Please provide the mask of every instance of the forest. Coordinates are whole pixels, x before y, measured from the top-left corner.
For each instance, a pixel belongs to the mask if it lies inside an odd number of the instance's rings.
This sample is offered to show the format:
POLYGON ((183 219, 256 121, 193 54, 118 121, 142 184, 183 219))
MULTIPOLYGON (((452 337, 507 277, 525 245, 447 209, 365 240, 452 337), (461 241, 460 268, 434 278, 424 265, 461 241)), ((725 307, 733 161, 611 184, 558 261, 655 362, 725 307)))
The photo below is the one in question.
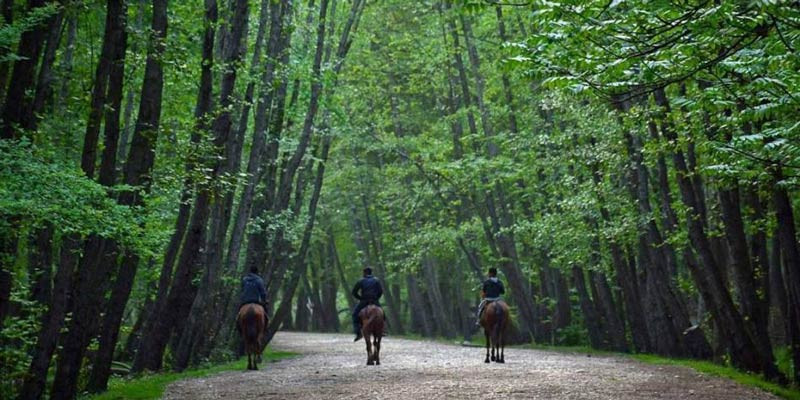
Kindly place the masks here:
POLYGON ((609 351, 712 360, 784 385, 800 385, 800 244, 797 233, 800 175, 800 1, 779 0, 1 0, 0 39, 0 398, 69 399, 106 390, 110 376, 186 368, 240 357, 240 343, 234 324, 242 275, 254 265, 266 282, 269 305, 268 341, 278 330, 350 332, 351 289, 366 266, 383 282, 389 334, 469 340, 476 335, 475 310, 487 269, 497 267, 512 311, 514 343, 587 346, 609 351))

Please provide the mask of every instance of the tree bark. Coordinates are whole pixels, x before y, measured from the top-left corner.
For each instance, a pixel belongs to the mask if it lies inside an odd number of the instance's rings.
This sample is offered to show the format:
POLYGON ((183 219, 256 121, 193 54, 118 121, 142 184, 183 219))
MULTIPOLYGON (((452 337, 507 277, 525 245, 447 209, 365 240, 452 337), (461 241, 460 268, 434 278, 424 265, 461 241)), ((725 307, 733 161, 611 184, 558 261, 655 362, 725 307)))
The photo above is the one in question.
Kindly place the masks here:
MULTIPOLYGON (((677 176, 683 202, 689 209, 689 235, 692 244, 699 254, 704 268, 692 268, 691 271, 694 279, 698 286, 706 286, 700 291, 709 297, 704 299, 707 305, 711 307, 712 316, 716 319, 720 327, 725 327, 729 335, 722 335, 729 341, 728 346, 733 364, 737 367, 756 372, 762 372, 766 367, 752 339, 747 332, 742 318, 736 309, 725 285, 721 270, 713 253, 711 245, 706 234, 700 207, 697 198, 696 187, 691 178, 691 174, 682 151, 677 149, 672 153, 673 163, 677 172, 677 176)), ((663 89, 659 89, 654 92, 655 101, 665 115, 669 115, 670 107, 663 89)), ((677 136, 672 129, 670 124, 665 120, 661 124, 661 133, 668 141, 677 141, 677 136)))
MULTIPOLYGON (((789 340, 794 366, 800 365, 800 249, 798 249, 797 237, 791 200, 785 188, 781 187, 780 183, 783 179, 782 168, 778 165, 773 167, 773 174, 775 181, 773 185, 773 204, 776 212, 777 226, 777 235, 782 250, 781 254, 784 262, 784 282, 786 286, 789 328, 790 336, 789 340)), ((800 368, 795 368, 793 378, 794 382, 800 382, 800 368)))
MULTIPOLYGON (((103 44, 100 56, 95 72, 90 104, 90 111, 84 138, 81 162, 81 168, 89 178, 94 177, 98 143, 103 114, 107 104, 106 100, 110 74, 114 64, 120 60, 118 47, 122 44, 125 36, 126 14, 126 8, 123 0, 108 0, 103 44)), ((122 55, 122 65, 118 68, 124 68, 124 54, 125 50, 123 44, 122 55)), ((117 89, 121 91, 122 87, 117 89)))
MULTIPOLYGON (((313 188, 308 207, 308 219, 305 226, 300 247, 292 260, 293 268, 292 274, 286 284, 283 298, 277 310, 273 319, 268 327, 265 343, 269 343, 272 339, 280 326, 287 317, 291 306, 291 301, 294 296, 294 292, 300 277, 304 274, 307 266, 306 259, 316 215, 317 206, 319 199, 322 187, 325 169, 325 164, 328 158, 331 142, 331 136, 326 136, 322 138, 322 147, 313 188)), ((322 0, 320 14, 320 31, 324 31, 325 14, 328 0, 322 0)))
MULTIPOLYGON (((40 55, 47 32, 48 22, 46 20, 40 24, 22 33, 16 54, 18 58, 14 64, 2 111, 2 118, 0 118, 0 138, 7 139, 18 139, 22 136, 21 131, 33 129, 35 122, 32 104, 33 99, 29 95, 29 91, 35 90, 34 81, 36 66, 39 62, 40 55)), ((28 10, 33 11, 46 5, 48 1, 44 0, 28 0, 28 10)))
MULTIPOLYGON (((62 32, 62 26, 65 12, 63 7, 56 15, 52 17, 48 25, 48 32, 46 44, 39 69, 34 98, 32 104, 32 113, 35 119, 43 111, 46 101, 51 98, 53 78, 52 69, 56 56, 56 52, 59 46, 62 32)), ((34 119, 34 126, 36 125, 34 119)))
POLYGON ((572 271, 573 283, 577 291, 580 305, 584 320, 584 325, 587 330, 590 344, 593 348, 600 349, 604 348, 603 341, 603 335, 601 331, 597 313, 586 288, 584 272, 579 266, 573 266, 572 271))
MULTIPOLYGON (((182 285, 183 291, 188 277, 187 264, 181 260, 184 254, 190 253, 186 246, 198 242, 202 236, 202 228, 196 225, 197 218, 205 221, 205 217, 194 215, 205 207, 198 208, 195 201, 195 212, 190 216, 193 181, 191 175, 195 167, 195 161, 191 159, 186 164, 187 177, 184 182, 184 188, 181 197, 182 202, 176 225, 162 268, 157 296, 151 316, 145 324, 140 345, 133 362, 132 372, 138 372, 146 369, 154 371, 161 368, 162 356, 171 332, 169 328, 173 312, 167 308, 172 296, 171 285, 182 285), (178 264, 174 278, 171 275, 177 258, 178 264), (184 249, 179 260, 177 251, 182 248, 184 249)), ((217 15, 217 0, 206 0, 204 6, 205 12, 200 85, 195 110, 196 126, 191 138, 193 144, 200 143, 202 133, 208 128, 206 119, 212 108, 213 64, 213 54, 217 15)))
POLYGON ((223 60, 224 70, 220 85, 220 112, 212 126, 214 134, 214 146, 220 150, 211 174, 213 188, 202 188, 195 204, 195 211, 199 216, 198 207, 204 203, 199 198, 205 196, 210 197, 211 217, 203 249, 197 249, 196 260, 200 260, 205 270, 196 295, 191 297, 184 292, 180 303, 173 304, 178 307, 174 326, 182 327, 179 341, 174 353, 175 357, 173 365, 175 370, 181 371, 187 367, 192 350, 200 335, 206 335, 207 325, 210 321, 209 314, 214 315, 213 299, 218 283, 217 279, 223 258, 223 252, 229 217, 228 190, 218 182, 228 174, 234 174, 238 172, 233 170, 237 157, 235 139, 232 135, 232 122, 231 109, 237 74, 237 66, 243 55, 249 15, 249 0, 237 0, 231 4, 230 30, 225 38, 223 60))
POLYGON ((52 299, 43 319, 43 324, 38 333, 36 345, 29 368, 18 397, 19 400, 37 400, 42 398, 46 385, 47 374, 52 356, 55 352, 60 332, 63 325, 68 306, 68 300, 71 296, 71 282, 74 269, 77 263, 80 241, 68 236, 62 241, 58 265, 54 281, 52 299))

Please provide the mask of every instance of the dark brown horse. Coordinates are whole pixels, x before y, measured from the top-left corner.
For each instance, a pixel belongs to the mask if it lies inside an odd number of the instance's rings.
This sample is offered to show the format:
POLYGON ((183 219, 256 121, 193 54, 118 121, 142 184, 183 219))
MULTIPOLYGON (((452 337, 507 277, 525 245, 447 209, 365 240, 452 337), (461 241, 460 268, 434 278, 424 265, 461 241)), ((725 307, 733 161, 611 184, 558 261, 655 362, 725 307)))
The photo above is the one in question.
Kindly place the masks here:
POLYGON ((258 370, 257 362, 260 362, 260 354, 263 349, 262 345, 267 324, 267 318, 263 307, 259 304, 246 304, 241 307, 237 316, 237 326, 242 336, 245 353, 248 358, 247 370, 258 370))
POLYGON ((505 341, 504 336, 508 327, 510 326, 510 317, 509 308, 507 304, 501 300, 497 300, 487 304, 482 314, 480 323, 484 330, 486 341, 486 354, 485 363, 492 361, 500 363, 504 363, 504 351, 505 341), (491 348, 491 359, 490 356, 490 346, 491 348))
POLYGON ((381 340, 384 333, 384 314, 382 309, 374 304, 371 304, 360 311, 359 316, 362 328, 362 334, 366 343, 366 348, 368 356, 367 365, 380 365, 380 350, 381 340))

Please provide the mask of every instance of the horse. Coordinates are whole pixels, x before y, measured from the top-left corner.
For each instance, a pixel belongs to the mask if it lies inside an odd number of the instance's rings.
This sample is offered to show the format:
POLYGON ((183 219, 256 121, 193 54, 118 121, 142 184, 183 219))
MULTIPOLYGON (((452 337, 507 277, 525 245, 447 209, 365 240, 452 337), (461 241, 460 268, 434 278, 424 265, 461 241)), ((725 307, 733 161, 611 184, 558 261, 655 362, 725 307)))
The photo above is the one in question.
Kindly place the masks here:
POLYGON ((260 304, 244 304, 240 309, 237 316, 237 326, 242 336, 245 352, 248 358, 247 370, 258 370, 258 364, 260 361, 260 355, 263 350, 262 345, 267 324, 267 318, 264 309, 260 304))
POLYGON ((380 365, 380 346, 382 337, 384 334, 384 313, 382 309, 376 305, 370 304, 359 312, 359 317, 361 321, 362 330, 362 334, 366 344, 367 356, 367 365, 380 365))
POLYGON ((497 300, 487 304, 481 316, 480 324, 483 327, 486 340, 486 354, 485 363, 492 361, 499 363, 504 363, 504 336, 508 327, 510 326, 510 315, 508 306, 503 300, 497 300), (490 355, 490 346, 491 348, 491 358, 490 355))

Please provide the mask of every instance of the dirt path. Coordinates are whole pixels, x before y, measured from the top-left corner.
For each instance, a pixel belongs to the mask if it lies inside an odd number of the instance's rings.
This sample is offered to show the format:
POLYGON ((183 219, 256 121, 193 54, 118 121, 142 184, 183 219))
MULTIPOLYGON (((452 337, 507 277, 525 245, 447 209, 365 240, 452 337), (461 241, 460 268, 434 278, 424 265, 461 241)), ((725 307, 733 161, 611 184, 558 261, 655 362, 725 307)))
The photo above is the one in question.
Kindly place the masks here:
POLYGON ((656 399, 778 399, 760 390, 741 386, 728 380, 706 376, 687 368, 651 365, 616 356, 591 356, 534 350, 506 349, 506 364, 483 364, 483 349, 455 346, 425 341, 414 341, 388 337, 383 342, 381 366, 367 367, 364 342, 352 343, 351 335, 278 332, 271 345, 276 349, 299 352, 302 356, 262 366, 262 370, 229 372, 206 378, 179 381, 169 386, 165 393, 165 399, 400 399, 423 400, 446 399, 656 399))

